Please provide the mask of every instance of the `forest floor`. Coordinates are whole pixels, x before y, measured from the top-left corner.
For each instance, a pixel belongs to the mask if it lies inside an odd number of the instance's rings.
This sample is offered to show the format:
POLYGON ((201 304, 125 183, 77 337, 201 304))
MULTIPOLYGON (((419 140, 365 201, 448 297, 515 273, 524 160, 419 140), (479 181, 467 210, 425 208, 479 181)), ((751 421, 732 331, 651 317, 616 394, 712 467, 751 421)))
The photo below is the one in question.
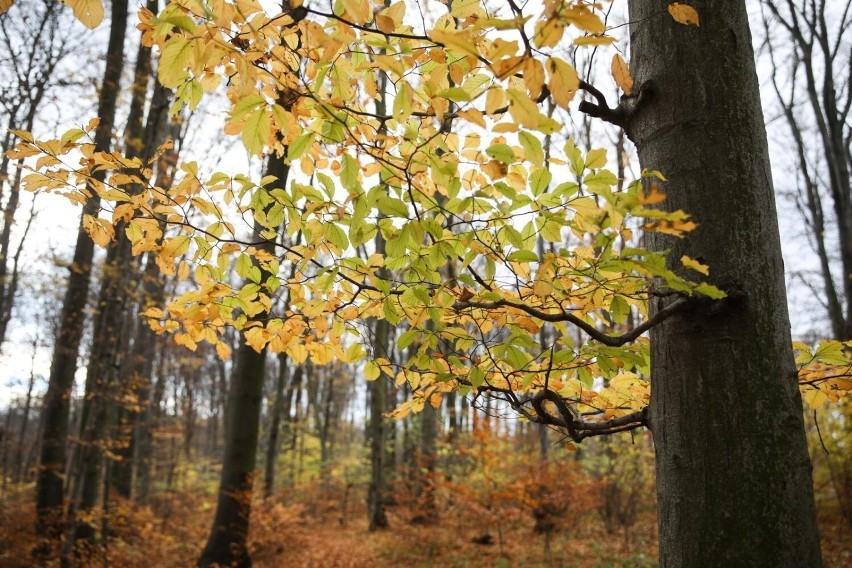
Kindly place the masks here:
MULTIPOLYGON (((284 492, 265 502, 258 501, 252 513, 251 549, 255 567, 335 568, 350 567, 460 568, 493 567, 564 568, 657 567, 656 521, 652 510, 639 513, 630 527, 607 531, 600 515, 593 510, 573 519, 563 519, 550 537, 533 532, 533 518, 506 510, 494 515, 466 504, 442 505, 437 521, 427 525, 413 523, 412 507, 399 505, 388 509, 389 529, 368 532, 362 491, 321 492, 314 488, 284 492), (475 544, 485 539, 490 544, 475 544)), ((113 504, 109 527, 112 537, 107 548, 98 548, 82 566, 144 567, 148 568, 193 567, 208 533, 213 503, 209 494, 189 491, 160 496, 147 507, 137 507, 118 500, 113 504)), ((0 512, 0 568, 32 567, 29 553, 35 541, 32 493, 4 499, 0 512)), ((852 533, 833 522, 828 528, 823 523, 825 567, 852 568, 852 533)))

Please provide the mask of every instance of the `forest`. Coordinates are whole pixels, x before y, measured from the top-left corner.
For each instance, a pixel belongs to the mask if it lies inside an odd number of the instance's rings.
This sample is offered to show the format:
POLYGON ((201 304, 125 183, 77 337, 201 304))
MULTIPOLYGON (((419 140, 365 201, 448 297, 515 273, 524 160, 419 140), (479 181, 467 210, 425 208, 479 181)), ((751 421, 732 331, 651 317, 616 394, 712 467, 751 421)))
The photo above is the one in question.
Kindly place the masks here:
POLYGON ((131 567, 846 567, 852 560, 852 0, 110 0, 0 0, 0 567, 131 567))

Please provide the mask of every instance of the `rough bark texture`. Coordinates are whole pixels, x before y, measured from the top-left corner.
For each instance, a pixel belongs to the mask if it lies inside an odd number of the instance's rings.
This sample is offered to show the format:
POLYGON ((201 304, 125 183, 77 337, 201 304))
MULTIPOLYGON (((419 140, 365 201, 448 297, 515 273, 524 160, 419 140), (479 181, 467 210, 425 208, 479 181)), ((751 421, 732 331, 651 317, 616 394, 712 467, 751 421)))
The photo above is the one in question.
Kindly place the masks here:
MULTIPOLYGON (((57 538, 62 532, 63 500, 63 470, 66 460, 70 392, 73 385, 79 346, 84 320, 83 312, 88 295, 94 244, 83 229, 82 222, 78 232, 74 256, 60 318, 60 327, 54 349, 47 391, 44 401, 44 427, 37 484, 37 532, 40 537, 57 538)), ((97 151, 109 151, 124 60, 124 41, 126 32, 128 0, 114 0, 111 9, 111 27, 105 68, 98 108, 100 123, 96 131, 95 142, 97 151)), ((94 196, 85 205, 84 214, 97 214, 100 199, 94 196)), ((107 172, 99 171, 93 176, 102 182, 107 172)))
MULTIPOLYGON (((650 421, 655 441, 661 565, 675 567, 756 566, 813 567, 821 564, 801 404, 792 354, 779 239, 765 133, 745 1, 697 0, 691 2, 701 16, 700 27, 678 25, 666 12, 668 0, 633 0, 630 4, 632 68, 637 87, 645 85, 649 96, 627 123, 627 132, 637 145, 642 168, 659 169, 669 178, 664 188, 669 197, 663 207, 691 212, 700 227, 683 240, 652 234, 648 240, 650 249, 670 249, 673 266, 685 254, 711 265, 711 281, 731 293, 725 301, 695 305, 696 309, 673 317, 652 331, 652 387, 650 421)), ((657 311, 671 300, 654 300, 657 311)))
MULTIPOLYGON (((249 567, 251 563, 247 545, 252 494, 255 472, 261 406, 263 395, 266 349, 258 353, 242 339, 236 354, 236 366, 229 392, 228 417, 222 470, 219 487, 216 514, 208 541, 198 563, 198 567, 223 566, 249 567)), ((276 176, 279 188, 286 185, 289 169, 282 159, 273 156, 268 160, 265 175, 276 176)), ((269 243, 266 250, 274 252, 273 243, 269 243)))

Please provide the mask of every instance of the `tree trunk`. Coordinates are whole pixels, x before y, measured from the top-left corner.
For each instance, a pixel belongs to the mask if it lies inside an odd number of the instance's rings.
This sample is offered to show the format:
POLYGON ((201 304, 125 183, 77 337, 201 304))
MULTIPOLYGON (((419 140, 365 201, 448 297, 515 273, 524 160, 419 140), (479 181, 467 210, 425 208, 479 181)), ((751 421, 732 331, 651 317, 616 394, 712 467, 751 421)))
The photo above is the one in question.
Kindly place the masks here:
MULTIPOLYGON (((665 208, 687 210, 698 224, 698 229, 680 241, 657 233, 647 235, 651 250, 670 249, 674 266, 683 254, 710 264, 711 282, 730 293, 728 299, 718 302, 697 302, 694 309, 671 318, 652 330, 652 385, 650 423, 655 442, 661 567, 746 566, 819 566, 821 562, 801 404, 792 353, 779 238, 764 125, 745 1, 696 0, 691 3, 701 15, 700 27, 679 25, 666 12, 668 0, 634 0, 630 4, 632 69, 639 91, 648 94, 628 123, 627 134, 636 142, 642 167, 662 171, 667 178, 665 208)), ((675 299, 656 299, 652 302, 655 312, 675 299)))
MULTIPOLYGON (((385 494, 386 490, 385 469, 385 446, 386 436, 385 415, 387 404, 387 387, 385 377, 381 374, 378 378, 368 383, 368 388, 370 400, 370 411, 368 427, 368 434, 370 445, 371 474, 368 490, 368 526, 370 531, 388 527, 388 521, 385 509, 385 494)), ((389 323, 383 319, 374 322, 374 334, 373 343, 374 355, 378 357, 386 357, 388 352, 389 323)), ((384 244, 378 235, 377 240, 377 252, 383 253, 384 244)))
MULTIPOLYGON (((133 429, 129 456, 135 468, 136 490, 136 501, 143 504, 147 499, 150 486, 150 470, 152 459, 152 431, 155 425, 155 410, 159 405, 160 397, 152 393, 154 364, 158 349, 162 352, 162 342, 146 322, 141 322, 127 364, 125 376, 129 376, 136 390, 139 411, 130 414, 129 421, 133 429)), ((154 253, 149 253, 141 277, 141 296, 140 303, 143 309, 162 305, 165 297, 166 280, 155 260, 154 253)), ((173 147, 162 154, 158 160, 156 186, 165 189, 171 188, 179 152, 173 147)), ((157 84, 149 115, 155 111, 162 116, 161 120, 166 121, 166 111, 169 105, 170 93, 157 84), (154 104, 162 90, 163 98, 159 106, 154 104)), ((169 133, 175 146, 180 142, 182 120, 176 120, 169 127, 169 133)), ((132 472, 122 472, 129 477, 134 477, 132 472)), ((123 486, 120 490, 123 495, 127 488, 123 486)), ((163 374, 161 363, 160 382, 163 374)), ((122 484, 131 480, 126 478, 122 484)))
MULTIPOLYGON (((73 385, 79 346, 84 320, 84 310, 88 295, 94 244, 82 227, 82 218, 60 318, 60 326, 54 351, 43 412, 45 417, 36 495, 37 521, 37 533, 41 538, 56 539, 63 533, 63 470, 65 466, 70 394, 73 385)), ((111 11, 111 26, 104 73, 97 114, 101 118, 94 137, 97 151, 109 151, 124 60, 124 41, 126 32, 128 0, 113 0, 111 11)), ((84 214, 96 215, 101 201, 94 193, 83 208, 84 214)), ((96 180, 103 182, 107 173, 101 170, 93 174, 96 180)))
POLYGON ((415 518, 415 522, 429 524, 437 521, 437 507, 435 489, 436 448, 438 429, 438 423, 436 411, 427 400, 425 408, 420 414, 420 438, 419 450, 417 458, 418 464, 418 483, 417 487, 418 501, 418 512, 415 518))
MULTIPOLYGON (((210 536, 198 564, 199 568, 217 565, 247 567, 251 565, 247 544, 258 440, 260 415, 265 375, 266 348, 259 352, 247 345, 244 336, 236 355, 236 366, 229 392, 228 421, 216 513, 210 536)), ((272 155, 268 160, 264 176, 271 175, 277 178, 275 187, 285 187, 289 170, 283 159, 272 155)), ((274 253, 273 243, 267 243, 267 250, 274 253)))
POLYGON ((286 421, 289 417, 290 403, 286 395, 293 392, 288 388, 285 393, 285 387, 288 383, 287 379, 288 369, 288 357, 283 353, 278 356, 279 364, 278 375, 276 379, 275 395, 270 423, 270 429, 267 441, 264 481, 264 497, 269 498, 273 494, 275 475, 275 463, 278 455, 280 434, 282 418, 286 421))

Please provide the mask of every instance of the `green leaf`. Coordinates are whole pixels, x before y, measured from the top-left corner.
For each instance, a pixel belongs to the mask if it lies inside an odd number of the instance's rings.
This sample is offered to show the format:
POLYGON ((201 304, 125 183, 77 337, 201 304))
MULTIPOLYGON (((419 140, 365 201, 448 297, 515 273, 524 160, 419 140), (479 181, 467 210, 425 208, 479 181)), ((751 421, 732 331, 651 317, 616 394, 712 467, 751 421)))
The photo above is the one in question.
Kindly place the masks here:
POLYGON ((397 340, 397 348, 401 350, 405 349, 411 345, 415 339, 420 335, 420 331, 417 329, 409 329, 401 334, 397 340))
POLYGON ((379 378, 381 371, 378 365, 373 361, 367 361, 364 366, 364 378, 368 381, 373 381, 379 378))
POLYGON ((238 276, 242 278, 247 278, 250 270, 253 266, 251 258, 247 254, 243 253, 238 256, 235 265, 235 270, 238 276))
POLYGON ((542 237, 548 242, 561 243, 562 241, 562 225, 556 221, 548 219, 542 225, 540 231, 542 237))
POLYGON ((346 250, 349 246, 349 241, 345 232, 334 223, 328 223, 326 227, 325 237, 330 243, 338 248, 341 252, 346 250))
POLYGON ((625 322, 630 312, 630 306, 624 298, 620 296, 615 296, 612 300, 609 311, 613 322, 617 324, 621 324, 625 322))
POLYGON ((539 196, 547 189, 552 179, 552 175, 549 170, 543 167, 539 167, 534 169, 530 175, 529 180, 530 189, 535 197, 539 196))
POLYGON ((267 111, 265 107, 261 107, 248 116, 242 132, 242 136, 243 144, 251 155, 260 155, 268 139, 270 133, 269 126, 269 119, 267 111))
POLYGON ((510 164, 516 161, 515 155, 511 147, 504 143, 492 144, 487 150, 486 148, 486 154, 493 159, 501 162, 505 164, 510 164))
POLYGON ((471 100, 471 94, 463 88, 457 87, 453 87, 440 92, 438 96, 442 97, 454 102, 467 102, 471 100))
POLYGON ((388 217, 407 218, 409 214, 409 211, 407 206, 402 200, 385 196, 380 196, 377 201, 377 206, 380 212, 388 217))
POLYGON ((714 286, 710 284, 706 283, 701 283, 694 288, 695 292, 702 294, 712 299, 720 299, 726 297, 726 293, 714 286))
POLYGON ((597 169, 605 166, 607 159, 607 151, 604 149, 592 149, 587 153, 585 161, 585 167, 588 169, 597 169))
POLYGON ((182 37, 178 37, 170 40, 161 53, 158 68, 158 74, 161 84, 165 87, 172 89, 176 88, 187 76, 187 67, 193 52, 189 40, 182 37))
POLYGON ((537 166, 543 166, 544 162, 544 154, 540 140, 535 136, 525 131, 519 134, 519 140, 524 150, 526 160, 537 166))
POLYGON ((312 132, 306 132, 295 139, 287 148, 287 161, 291 162, 301 157, 304 153, 312 144, 315 134, 312 132))
POLYGON ((362 190, 359 181, 359 174, 360 168, 357 160, 348 154, 344 154, 342 158, 342 166, 340 172, 340 180, 344 188, 353 193, 358 193, 362 190))
POLYGON ((535 252, 527 250, 516 250, 508 255, 507 260, 514 262, 539 262, 539 257, 535 252))

